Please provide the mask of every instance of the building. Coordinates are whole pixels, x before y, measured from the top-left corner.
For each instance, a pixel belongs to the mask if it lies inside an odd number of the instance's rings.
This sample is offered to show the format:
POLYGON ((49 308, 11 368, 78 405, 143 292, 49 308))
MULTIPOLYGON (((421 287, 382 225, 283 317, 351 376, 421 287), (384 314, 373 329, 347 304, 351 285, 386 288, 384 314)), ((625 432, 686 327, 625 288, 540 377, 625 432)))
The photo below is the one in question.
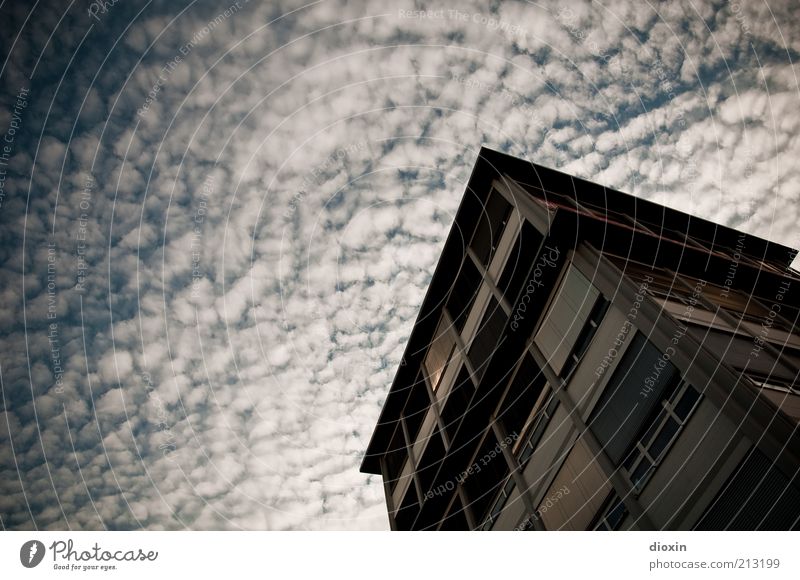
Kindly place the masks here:
POLYGON ((484 148, 479 156, 360 469, 382 477, 392 530, 793 529, 800 527, 800 393, 798 375, 800 364, 800 274, 789 267, 797 251, 684 213, 484 148))

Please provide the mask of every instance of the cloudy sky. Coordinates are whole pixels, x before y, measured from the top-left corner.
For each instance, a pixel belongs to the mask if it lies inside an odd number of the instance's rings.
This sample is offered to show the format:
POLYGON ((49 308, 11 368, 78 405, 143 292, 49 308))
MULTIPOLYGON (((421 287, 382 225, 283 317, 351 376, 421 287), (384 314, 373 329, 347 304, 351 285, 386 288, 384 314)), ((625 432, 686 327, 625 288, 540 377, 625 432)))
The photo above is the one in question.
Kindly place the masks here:
POLYGON ((469 2, 416 4, 400 0, 299 2, 122 0, 99 1, 0 2, 0 341, 0 523, 4 529, 387 529, 381 479, 357 471, 480 145, 484 144, 795 247, 800 246, 799 85, 794 63, 800 56, 800 22, 791 1, 717 2, 469 2))

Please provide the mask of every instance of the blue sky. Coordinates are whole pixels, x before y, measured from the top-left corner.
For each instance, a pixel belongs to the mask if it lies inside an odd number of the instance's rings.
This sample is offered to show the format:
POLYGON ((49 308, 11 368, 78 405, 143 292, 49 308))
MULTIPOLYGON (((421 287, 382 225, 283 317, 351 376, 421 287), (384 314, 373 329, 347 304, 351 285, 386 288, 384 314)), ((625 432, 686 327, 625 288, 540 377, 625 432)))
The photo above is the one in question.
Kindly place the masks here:
POLYGON ((800 26, 791 2, 462 2, 454 6, 404 2, 118 2, 1 3, 0 168, 0 522, 5 529, 387 529, 380 478, 358 473, 359 465, 479 148, 483 144, 798 248, 800 193, 797 60, 800 48, 800 26))

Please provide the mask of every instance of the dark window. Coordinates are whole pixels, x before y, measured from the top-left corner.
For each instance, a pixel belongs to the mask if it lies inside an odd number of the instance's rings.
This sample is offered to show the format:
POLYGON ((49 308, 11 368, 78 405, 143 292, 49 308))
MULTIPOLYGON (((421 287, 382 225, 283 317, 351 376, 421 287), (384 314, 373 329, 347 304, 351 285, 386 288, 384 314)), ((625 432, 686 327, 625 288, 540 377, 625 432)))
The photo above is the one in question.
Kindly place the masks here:
POLYGON ((658 460, 661 458, 662 454, 667 448, 677 433, 680 426, 678 422, 671 418, 668 418, 652 441, 648 450, 653 459, 658 460))
POLYGON ((495 251, 511 212, 512 207, 499 192, 492 190, 485 205, 482 209, 480 217, 473 237, 470 246, 482 264, 486 267, 495 251))
POLYGON ((502 454, 497 452, 498 443, 490 434, 483 442, 476 458, 477 463, 480 467, 480 471, 474 471, 464 480, 464 487, 472 506, 474 515, 480 522, 484 520, 493 501, 504 484, 509 473, 508 466, 502 454))
POLYGON ((498 287, 503 293, 507 301, 511 304, 515 303, 527 279, 531 267, 534 262, 543 238, 542 234, 526 220, 523 220, 522 228, 514 243, 498 282, 498 287))
POLYGON ((467 257, 463 260, 461 269, 457 276, 447 303, 447 309, 452 319, 455 328, 459 333, 462 331, 481 284, 482 278, 477 268, 471 259, 467 257))
POLYGON ((630 476, 630 478, 635 488, 641 488, 645 479, 646 479, 653 467, 653 465, 645 455, 640 461, 630 476))
POLYGON ((546 384, 546 379, 530 354, 526 353, 501 405, 497 416, 502 422, 508 435, 520 437, 525 422, 529 417, 534 406, 546 384))
POLYGON ((491 529, 497 519, 502 512, 504 507, 512 493, 515 486, 513 478, 509 477, 504 487, 498 493, 490 511, 487 519, 481 529, 483 530, 487 530, 491 529))
POLYGON ((618 495, 612 494, 609 499, 605 502, 604 507, 600 510, 598 520, 592 529, 606 531, 619 529, 628 512, 627 508, 618 495))
POLYGON ((395 515, 395 518, 398 528, 402 530, 410 530, 419 513, 420 506, 419 505, 413 483, 411 483, 406 491, 400 506, 395 515))
POLYGON ((514 451, 519 453, 518 460, 521 466, 524 466, 533 454, 548 424, 550 419, 554 414, 558 406, 558 400, 549 388, 540 397, 541 404, 536 407, 523 430, 520 447, 514 451))
POLYGON ((442 461, 445 455, 445 450, 443 441, 438 429, 434 429, 425 449, 419 462, 417 471, 422 488, 424 493, 431 489, 434 479, 441 466, 442 461))
POLYGON ((386 466, 389 478, 390 489, 394 489, 404 464, 408 456, 405 440, 399 420, 395 425, 395 430, 386 453, 386 466))
POLYGON ((469 528, 462 504, 459 498, 456 497, 448 514, 442 521, 440 529, 444 531, 461 531, 468 530, 469 528))
POLYGON ((494 352, 508 317, 494 297, 490 297, 483 319, 470 346, 468 355, 476 374, 477 383, 484 372, 487 364, 494 352))
POLYGON ((469 403, 475 391, 474 385, 468 371, 463 365, 457 377, 456 382, 448 396, 442 411, 442 418, 446 433, 452 439, 461 420, 465 414, 469 403))
POLYGON ((681 421, 685 421, 688 416, 694 407, 695 404, 700 397, 701 396, 699 392, 693 388, 690 388, 680 399, 675 405, 674 412, 681 421))
POLYGON ((409 437, 411 442, 415 440, 430 405, 430 399, 421 371, 417 380, 411 388, 403 413, 409 433, 409 437))

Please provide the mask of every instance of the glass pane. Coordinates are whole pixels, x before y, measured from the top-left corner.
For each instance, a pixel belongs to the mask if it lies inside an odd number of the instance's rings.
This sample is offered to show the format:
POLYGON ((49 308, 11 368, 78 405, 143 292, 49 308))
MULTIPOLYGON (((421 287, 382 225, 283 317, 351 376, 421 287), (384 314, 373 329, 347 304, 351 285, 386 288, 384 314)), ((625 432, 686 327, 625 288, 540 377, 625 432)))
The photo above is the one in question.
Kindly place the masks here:
POLYGON ((468 355, 475 371, 477 381, 485 371, 486 365, 493 355, 507 319, 507 315, 493 296, 489 301, 481 324, 470 346, 468 355))
POLYGON ((501 194, 493 190, 490 194, 486 204, 482 209, 475 233, 470 246, 484 266, 488 264, 500 239, 512 208, 501 194))
POLYGON ((682 422, 686 420, 694 405, 700 397, 700 393, 690 385, 687 385, 687 389, 680 400, 675 406, 674 411, 676 415, 680 418, 682 422))
POLYGON ((660 426, 666 414, 666 410, 662 408, 645 433, 640 439, 641 443, 646 447, 650 441, 653 437, 656 431, 660 426))
POLYGON ((462 365, 455 383, 450 392, 442 409, 441 414, 445 429, 448 434, 451 438, 455 435, 457 429, 461 421, 465 416, 470 401, 475 391, 473 383, 465 366, 462 365))
POLYGON ((643 457, 641 461, 634 471, 631 475, 631 480, 634 486, 640 489, 643 487, 643 483, 652 468, 652 464, 647 457, 643 457), (642 485, 639 485, 641 481, 642 485))
POLYGON ((445 318, 442 318, 430 345, 429 351, 425 359, 425 369, 432 388, 436 389, 440 377, 455 346, 455 341, 452 335, 452 331, 447 325, 445 318))
POLYGON ((447 309, 451 317, 458 332, 462 331, 481 284, 482 278, 477 268, 471 259, 468 257, 463 261, 461 269, 457 276, 447 303, 447 309))
POLYGON ((669 445, 675 436, 679 428, 679 423, 670 417, 666 422, 661 431, 657 434, 649 448, 649 455, 657 461, 669 445))
POLYGON ((495 520, 501 512, 506 500, 505 496, 501 495, 497 500, 494 505, 491 512, 490 517, 491 520, 495 520))
POLYGON ((629 472, 630 472, 634 464, 641 454, 638 447, 634 447, 634 448, 623 463, 622 466, 629 472))
POLYGON ((519 459, 520 464, 524 466, 527 462, 531 456, 533 452, 533 446, 528 442, 523 449, 519 459))
POLYGON ((617 500, 618 502, 609 512, 605 519, 608 525, 612 530, 616 530, 619 526, 627 513, 627 510, 624 504, 621 500, 617 500))
POLYGON ((498 286, 510 304, 514 304, 522 289, 528 277, 528 273, 533 262, 543 237, 529 222, 523 219, 523 224, 508 257, 502 274, 498 282, 498 286))
POLYGON ((509 390, 502 402, 497 416, 504 422, 507 434, 513 436, 520 437, 546 384, 545 377, 530 354, 526 353, 514 378, 510 385, 509 390))

